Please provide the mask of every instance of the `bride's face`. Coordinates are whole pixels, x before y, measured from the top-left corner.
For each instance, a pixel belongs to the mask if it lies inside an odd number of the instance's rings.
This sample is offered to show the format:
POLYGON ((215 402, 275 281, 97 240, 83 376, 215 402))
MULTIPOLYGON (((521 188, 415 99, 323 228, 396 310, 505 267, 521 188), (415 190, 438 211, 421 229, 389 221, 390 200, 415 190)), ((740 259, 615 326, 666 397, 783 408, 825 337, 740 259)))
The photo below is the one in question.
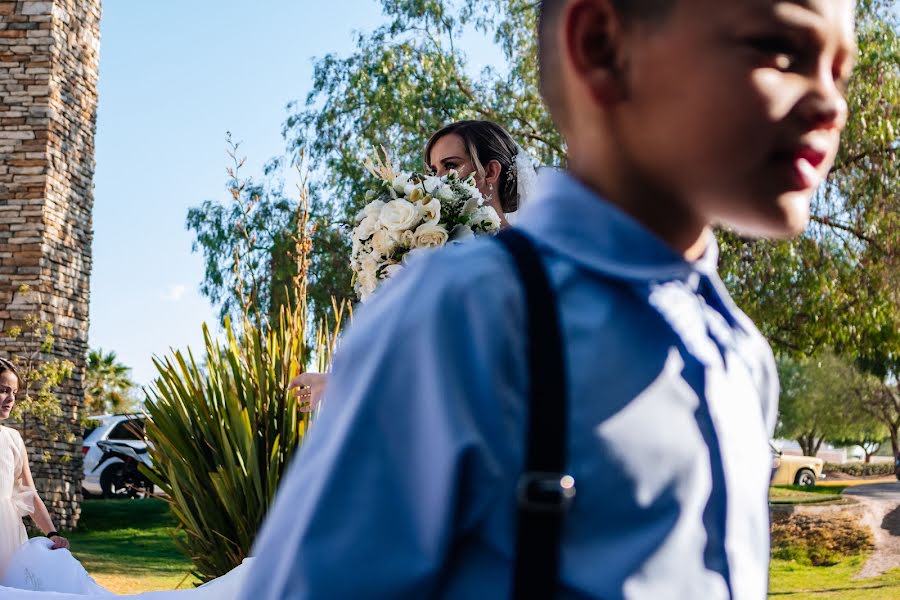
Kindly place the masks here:
MULTIPOLYGON (((441 137, 433 144, 429 158, 429 167, 439 176, 445 176, 452 170, 456 171, 460 177, 464 178, 475 172, 475 167, 472 159, 461 136, 451 133, 441 137)), ((501 225, 508 225, 500 204, 499 194, 485 178, 477 173, 475 173, 475 183, 481 193, 490 205, 495 209, 501 220, 501 225)))
POLYGON ((12 409, 15 405, 16 399, 16 395, 18 391, 18 379, 13 372, 8 370, 0 373, 0 420, 4 420, 8 418, 12 409))

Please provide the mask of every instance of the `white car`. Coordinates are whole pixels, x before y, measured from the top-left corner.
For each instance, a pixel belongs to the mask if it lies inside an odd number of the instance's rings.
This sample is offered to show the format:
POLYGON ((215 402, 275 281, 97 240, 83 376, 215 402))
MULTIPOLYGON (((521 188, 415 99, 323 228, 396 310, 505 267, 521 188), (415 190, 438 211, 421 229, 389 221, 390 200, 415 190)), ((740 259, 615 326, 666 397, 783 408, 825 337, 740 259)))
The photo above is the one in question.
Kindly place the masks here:
POLYGON ((83 436, 83 480, 82 485, 85 495, 111 497, 115 495, 110 482, 111 476, 123 461, 114 457, 108 458, 103 465, 98 465, 105 453, 96 444, 100 441, 111 441, 128 445, 138 451, 146 451, 147 443, 144 437, 144 415, 127 414, 88 417, 83 436))

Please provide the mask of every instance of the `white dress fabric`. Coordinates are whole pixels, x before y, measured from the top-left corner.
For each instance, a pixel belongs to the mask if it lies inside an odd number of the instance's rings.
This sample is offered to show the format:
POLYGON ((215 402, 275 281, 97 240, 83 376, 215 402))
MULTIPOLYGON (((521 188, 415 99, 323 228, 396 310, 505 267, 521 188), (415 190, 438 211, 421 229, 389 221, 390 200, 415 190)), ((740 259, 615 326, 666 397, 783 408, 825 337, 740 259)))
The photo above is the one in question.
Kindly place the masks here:
POLYGON ((227 574, 197 588, 119 596, 99 586, 68 550, 51 550, 52 542, 44 537, 28 540, 22 517, 33 512, 36 491, 24 485, 22 477, 27 458, 24 444, 17 430, 0 426, 0 600, 80 600, 86 597, 102 597, 129 598, 145 600, 227 600, 237 597, 252 559, 248 559, 227 574))
POLYGON ((0 576, 15 551, 28 539, 22 518, 33 512, 33 500, 36 494, 34 490, 24 485, 23 476, 27 455, 20 433, 14 429, 0 425, 0 576))

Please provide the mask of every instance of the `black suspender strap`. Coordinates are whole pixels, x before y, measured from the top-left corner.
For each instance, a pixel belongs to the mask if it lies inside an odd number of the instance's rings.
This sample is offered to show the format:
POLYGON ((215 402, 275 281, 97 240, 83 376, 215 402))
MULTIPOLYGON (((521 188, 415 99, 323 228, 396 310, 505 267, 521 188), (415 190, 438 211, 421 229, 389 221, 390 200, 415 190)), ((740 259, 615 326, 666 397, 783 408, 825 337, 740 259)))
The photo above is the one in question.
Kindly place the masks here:
POLYGON ((549 599, 555 597, 558 584, 562 525, 565 513, 575 493, 574 478, 565 474, 566 456, 567 396, 564 349, 556 299, 538 252, 527 236, 512 228, 500 233, 497 237, 514 259, 525 293, 527 312, 528 367, 531 380, 527 426, 527 445, 524 471, 520 477, 517 492, 517 525, 513 587, 513 599, 549 599))

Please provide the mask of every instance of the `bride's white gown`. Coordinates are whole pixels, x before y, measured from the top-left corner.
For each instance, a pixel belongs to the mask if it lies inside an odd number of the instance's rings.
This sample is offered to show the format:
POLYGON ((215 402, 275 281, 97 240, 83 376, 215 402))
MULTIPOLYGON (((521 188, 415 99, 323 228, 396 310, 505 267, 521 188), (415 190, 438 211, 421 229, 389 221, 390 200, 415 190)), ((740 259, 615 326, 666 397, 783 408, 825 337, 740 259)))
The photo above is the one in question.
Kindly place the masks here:
POLYGON ((19 432, 0 425, 0 600, 82 600, 87 597, 137 598, 143 600, 226 600, 237 597, 245 577, 250 559, 220 578, 197 588, 172 591, 151 592, 127 596, 117 596, 98 585, 68 550, 49 550, 53 543, 45 538, 28 539, 22 520, 23 516, 33 511, 34 490, 25 487, 22 482, 22 474, 27 454, 19 432))

